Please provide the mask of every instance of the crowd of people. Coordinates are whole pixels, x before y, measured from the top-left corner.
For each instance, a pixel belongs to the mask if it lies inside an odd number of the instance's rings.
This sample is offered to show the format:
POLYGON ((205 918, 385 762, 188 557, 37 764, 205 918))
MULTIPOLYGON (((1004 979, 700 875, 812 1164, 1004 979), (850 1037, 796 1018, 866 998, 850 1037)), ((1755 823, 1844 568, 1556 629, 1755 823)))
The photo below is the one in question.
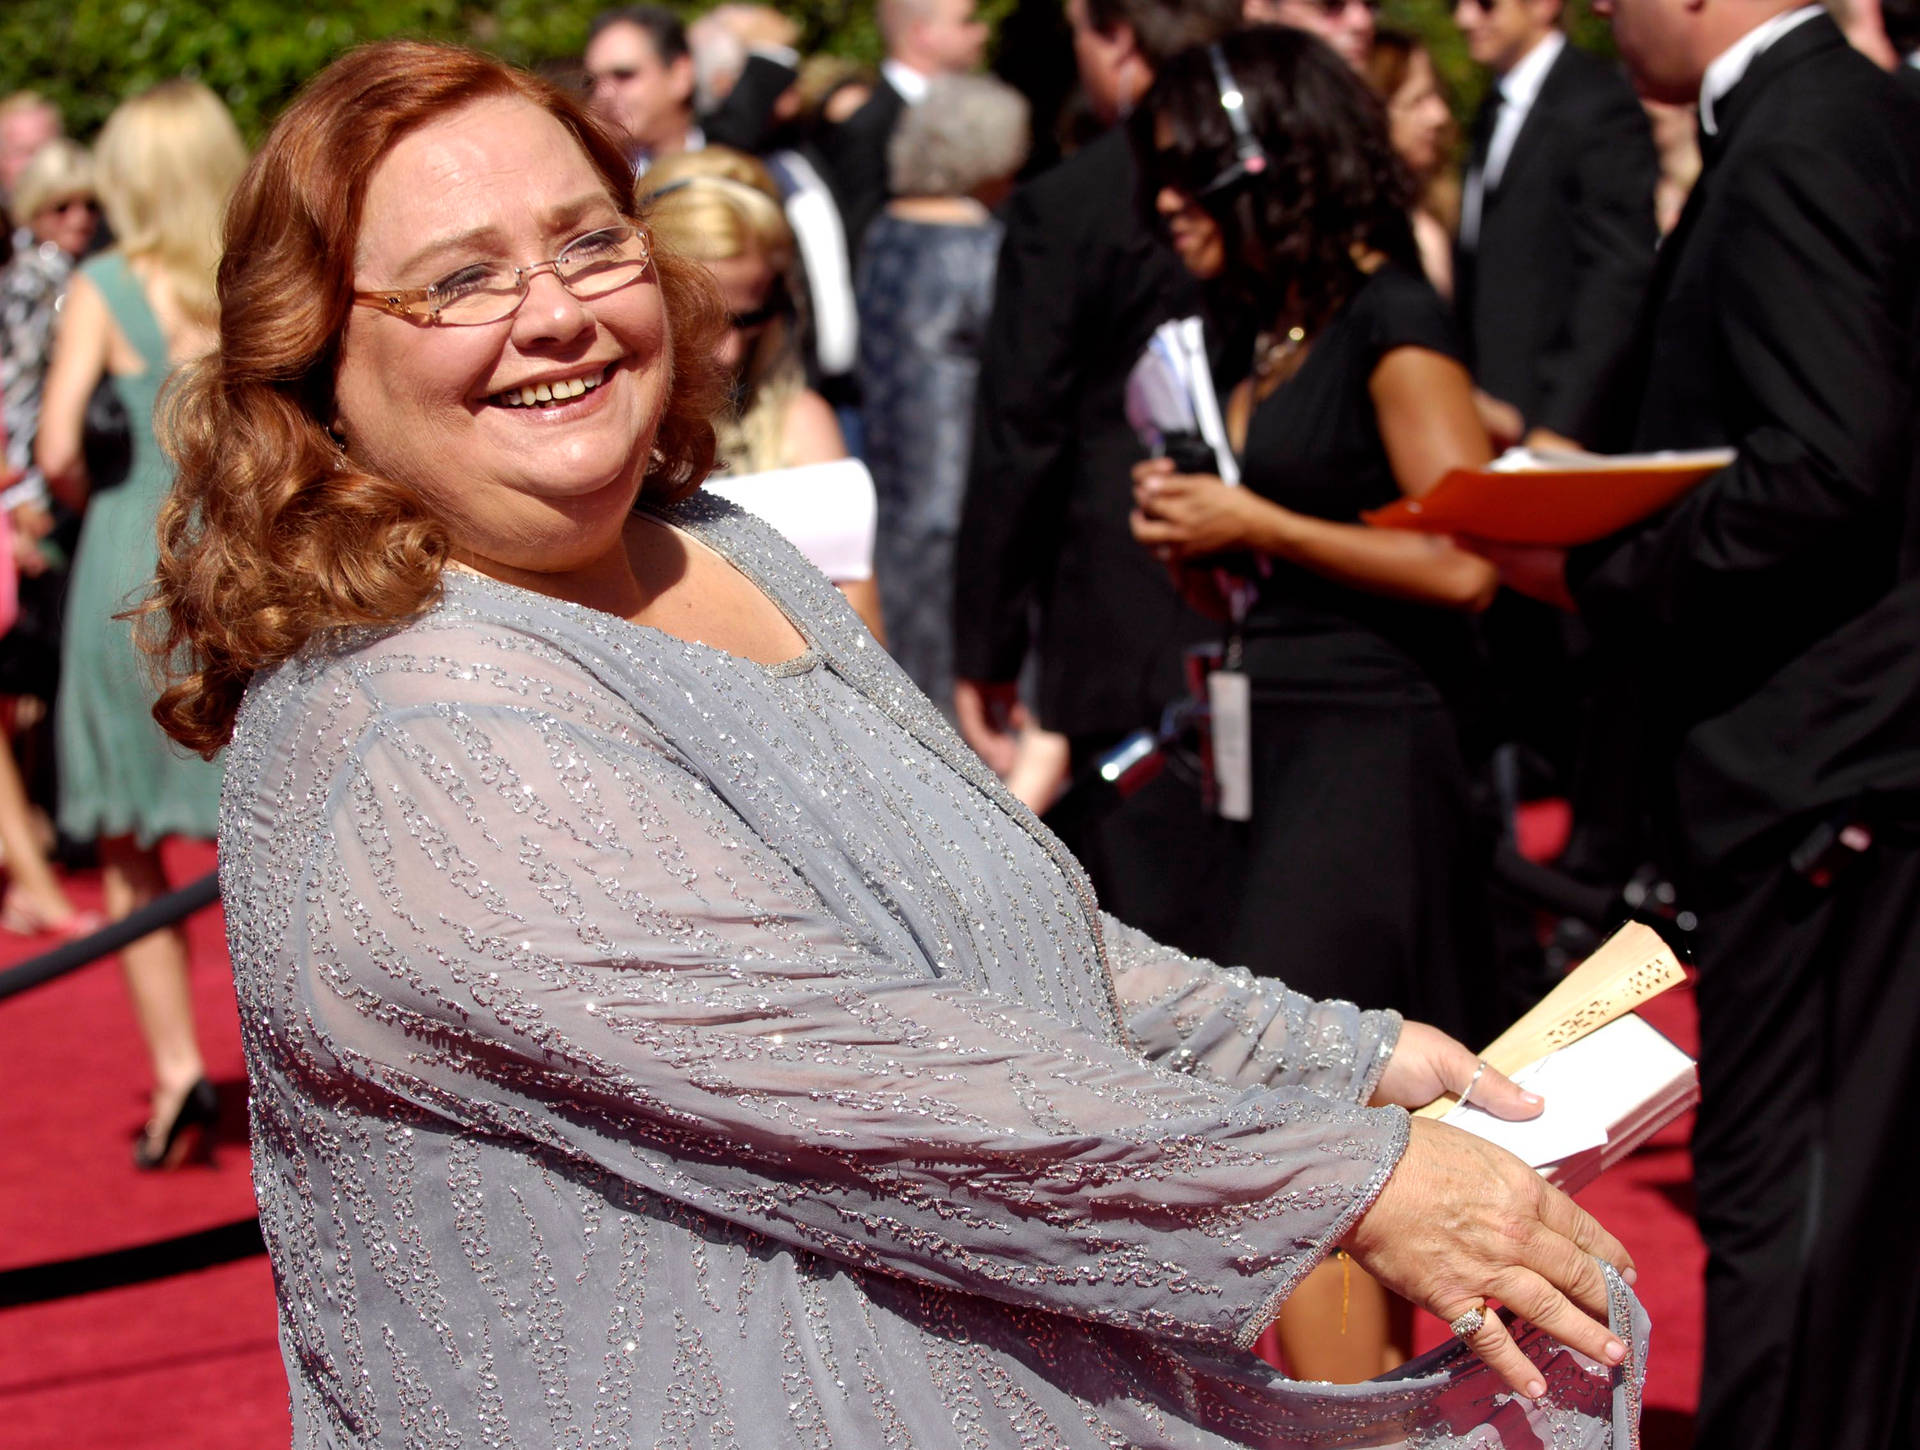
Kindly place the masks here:
MULTIPOLYGON (((721 1414, 857 1445, 976 1427, 978 1444, 1446 1443, 1505 1413, 1554 1446, 1610 1444, 1644 1337, 1621 1245, 1508 1156, 1404 1112, 1447 1090, 1514 1117, 1539 1109, 1471 1054, 1552 981, 1540 910, 1495 871, 1522 799, 1571 799, 1565 873, 1608 890, 1658 874, 1697 920, 1703 1098, 1693 1152, 1709 1269, 1700 1445, 1897 1448, 1920 1428, 1919 1256, 1895 1195, 1920 1049, 1920 29, 1877 0, 1602 0, 1618 59, 1573 44, 1558 0, 1457 0, 1452 19, 1488 90, 1462 135, 1433 54, 1361 0, 1065 0, 1056 76, 991 42, 970 0, 878 0, 879 70, 799 54, 796 23, 761 4, 602 13, 573 72, 539 80, 459 48, 394 42, 347 54, 302 91, 252 159, 216 95, 186 79, 126 99, 88 147, 35 95, 0 99, 5 502, 0 790, 6 931, 85 936, 53 855, 96 859, 113 919, 164 892, 160 840, 217 833, 249 1067, 259 1193, 301 1438, 395 1444, 436 1424, 613 1415, 638 1444, 721 1414), (1660 514, 1572 550, 1370 527, 1362 517, 1516 448, 1613 453, 1729 447, 1735 460, 1660 514), (1143 369, 1184 338, 1196 353, 1192 432, 1143 418, 1143 369), (1448 1319, 1464 1352, 1423 1378, 1365 1384, 1409 1357, 1414 1304, 1448 1319), (497 1314, 493 1331, 547 1346, 518 1359, 457 1325, 497 1314), (1244 1356, 1271 1321, 1293 1382, 1244 1356)), ((218 1112, 196 1043, 183 935, 162 929, 121 953, 154 1084, 136 1164, 179 1164, 218 1112)))

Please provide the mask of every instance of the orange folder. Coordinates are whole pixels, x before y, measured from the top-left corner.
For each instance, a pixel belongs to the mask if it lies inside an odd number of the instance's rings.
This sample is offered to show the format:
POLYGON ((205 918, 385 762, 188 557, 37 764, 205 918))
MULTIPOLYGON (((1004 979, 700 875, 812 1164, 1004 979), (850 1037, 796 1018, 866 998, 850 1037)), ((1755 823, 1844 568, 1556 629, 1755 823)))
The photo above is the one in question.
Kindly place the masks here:
POLYGON ((1610 455, 1515 450, 1485 469, 1451 471, 1421 499, 1404 499, 1361 515, 1368 525, 1473 537, 1508 544, 1568 547, 1604 538, 1672 504, 1695 485, 1733 461, 1733 449, 1634 455, 1610 455))

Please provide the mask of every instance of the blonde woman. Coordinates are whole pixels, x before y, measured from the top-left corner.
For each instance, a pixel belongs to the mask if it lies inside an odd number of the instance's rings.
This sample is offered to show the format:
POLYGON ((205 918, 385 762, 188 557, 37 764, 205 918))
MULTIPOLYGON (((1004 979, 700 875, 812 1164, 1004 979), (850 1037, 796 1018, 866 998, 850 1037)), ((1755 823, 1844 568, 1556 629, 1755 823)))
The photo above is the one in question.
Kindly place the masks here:
MULTIPOLYGON (((120 245, 79 269, 68 294, 48 374, 35 458, 57 497, 85 513, 68 596, 55 724, 62 783, 60 826, 71 835, 98 839, 108 913, 123 917, 167 889, 157 847, 169 834, 211 838, 217 826, 219 768, 172 748, 148 714, 154 692, 126 621, 114 617, 134 602, 156 565, 155 519, 172 477, 151 431, 155 398, 169 372, 212 346, 218 322, 214 288, 223 208, 246 163, 245 147, 223 104, 202 84, 170 81, 120 105, 103 128, 95 148, 96 191, 120 245), (109 375, 125 406, 132 436, 132 461, 124 480, 89 480, 80 444, 88 398, 109 375)), ((216 1114, 194 1030, 184 934, 174 929, 151 934, 121 954, 130 994, 155 1076, 150 1118, 133 1151, 140 1168, 171 1166, 185 1157, 216 1114)))
MULTIPOLYGON (((795 273, 795 240, 774 182, 760 161, 722 147, 664 157, 647 173, 640 205, 661 244, 704 264, 717 280, 730 317, 715 356, 734 381, 732 408, 716 425, 720 479, 794 469, 846 459, 849 452, 830 404, 808 386, 797 338, 797 299, 806 294, 795 273)), ((817 499, 808 531, 829 534, 861 533, 860 568, 826 570, 876 636, 881 636, 879 599, 872 573, 874 503, 869 479, 861 499, 836 488, 833 498, 817 499), (845 518, 821 519, 820 510, 845 511, 845 518)), ((817 475, 796 475, 795 487, 817 475)))

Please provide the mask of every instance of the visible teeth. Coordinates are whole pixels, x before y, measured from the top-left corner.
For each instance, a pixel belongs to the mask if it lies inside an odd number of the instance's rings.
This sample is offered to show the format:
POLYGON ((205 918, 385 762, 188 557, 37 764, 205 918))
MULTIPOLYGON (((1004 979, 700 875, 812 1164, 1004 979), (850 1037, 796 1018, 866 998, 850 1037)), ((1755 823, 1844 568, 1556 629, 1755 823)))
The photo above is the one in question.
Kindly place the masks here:
POLYGON ((590 376, 524 386, 494 395, 494 401, 502 406, 513 407, 533 406, 537 404, 564 401, 579 396, 599 386, 604 380, 604 374, 597 373, 590 376))

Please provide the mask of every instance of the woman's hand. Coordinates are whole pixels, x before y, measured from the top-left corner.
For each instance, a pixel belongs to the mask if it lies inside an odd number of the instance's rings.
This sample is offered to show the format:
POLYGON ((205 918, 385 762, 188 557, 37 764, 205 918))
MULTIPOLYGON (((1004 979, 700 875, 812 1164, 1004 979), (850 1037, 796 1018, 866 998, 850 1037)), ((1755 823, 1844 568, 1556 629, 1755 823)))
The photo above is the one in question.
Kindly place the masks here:
POLYGON ((1472 401, 1476 414, 1494 449, 1500 452, 1519 444, 1526 429, 1524 418, 1515 406, 1476 388, 1473 392, 1472 401))
POLYGON ((1501 583, 1519 593, 1569 612, 1577 612, 1578 608, 1566 582, 1566 549, 1550 546, 1509 544, 1469 537, 1454 537, 1455 545, 1488 560, 1498 571, 1501 583))
POLYGON ((36 577, 46 572, 50 564, 38 545, 53 531, 54 521, 51 514, 43 505, 33 501, 25 501, 10 510, 8 524, 12 534, 12 548, 15 564, 22 576, 36 577))
POLYGON ((1245 488, 1231 487, 1214 475, 1178 474, 1171 459, 1148 459, 1133 468, 1135 508, 1129 521, 1136 541, 1152 549, 1157 557, 1169 564, 1212 555, 1250 544, 1255 511, 1261 506, 1273 507, 1245 488))
MULTIPOLYGON (((1374 1203, 1343 1243, 1367 1271, 1393 1291, 1448 1321, 1493 1301, 1505 1305, 1558 1339, 1604 1364, 1621 1363, 1626 1349, 1609 1331, 1607 1283, 1594 1256, 1605 1258, 1632 1280, 1632 1262, 1623 1247, 1576 1204, 1510 1153, 1442 1122, 1415 1118, 1408 1147, 1374 1203)), ((1513 1390, 1536 1399, 1546 1388, 1538 1370, 1516 1346, 1506 1326, 1490 1311, 1468 1344, 1513 1390)))
MULTIPOLYGON (((1607 1258, 1632 1279, 1632 1263, 1622 1247, 1585 1212, 1510 1153, 1442 1123, 1415 1118, 1408 1149, 1379 1197, 1344 1245, 1377 1279, 1449 1321, 1487 1300, 1498 1301, 1593 1358, 1616 1364, 1625 1352, 1606 1327, 1606 1284, 1592 1256, 1607 1258)), ((1420 1107, 1446 1092, 1460 1093, 1472 1082, 1474 1105, 1504 1119, 1527 1119, 1540 1113, 1544 1102, 1489 1066, 1473 1081, 1480 1060, 1461 1043, 1427 1024, 1407 1022, 1371 1102, 1420 1107)), ((1492 1313, 1469 1344, 1511 1387, 1532 1397, 1544 1392, 1537 1370, 1518 1350, 1505 1326, 1492 1313)))
POLYGON ((1031 722, 1014 681, 990 681, 960 678, 954 684, 954 704, 957 727, 966 741, 996 774, 1004 779, 1013 769, 1018 755, 1018 736, 1031 722))
POLYGON ((1523 1090, 1493 1067, 1480 1068, 1480 1059, 1462 1043, 1429 1024, 1405 1021, 1393 1053, 1370 1102, 1371 1106, 1394 1105, 1416 1110, 1447 1093, 1461 1094, 1471 1083, 1473 1104, 1494 1115, 1509 1120, 1531 1119, 1543 1111, 1544 1099, 1523 1090))

